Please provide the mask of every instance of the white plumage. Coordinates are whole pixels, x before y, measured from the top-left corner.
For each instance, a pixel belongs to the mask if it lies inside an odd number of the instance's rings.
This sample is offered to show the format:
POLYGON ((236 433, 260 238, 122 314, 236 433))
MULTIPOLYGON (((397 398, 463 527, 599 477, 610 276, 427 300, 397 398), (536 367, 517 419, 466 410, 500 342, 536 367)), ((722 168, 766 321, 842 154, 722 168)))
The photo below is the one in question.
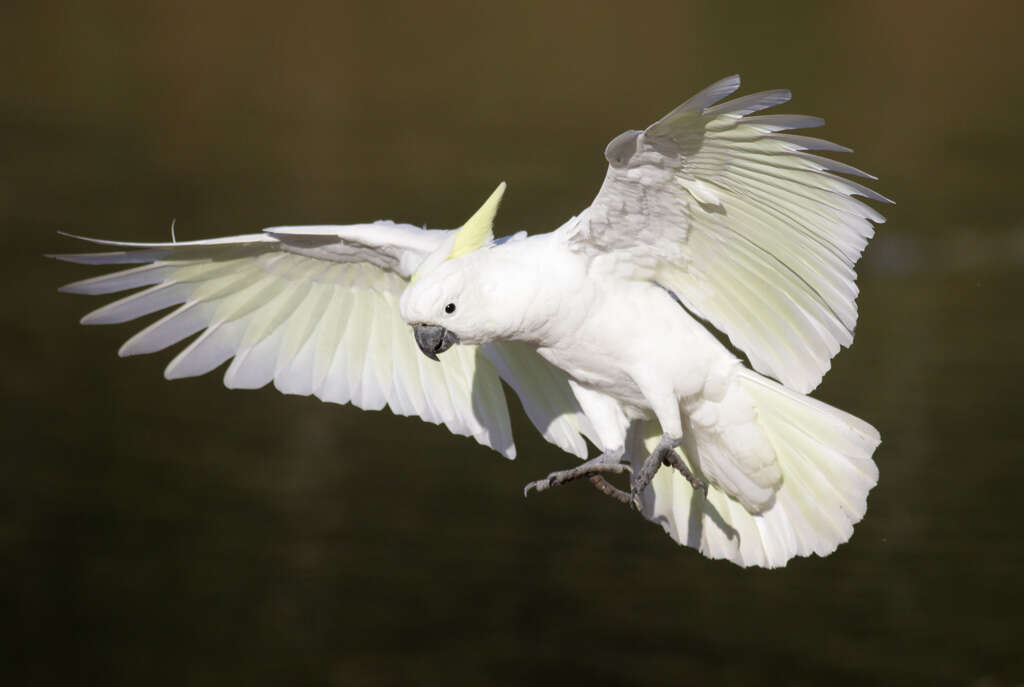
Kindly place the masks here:
POLYGON ((504 186, 458 231, 429 230, 386 222, 361 225, 271 228, 260 234, 181 243, 142 244, 87 240, 115 248, 114 252, 56 256, 87 264, 142 264, 64 287, 69 293, 102 294, 143 289, 84 316, 85 325, 123 322, 172 307, 176 308, 125 342, 121 355, 155 352, 198 334, 167 366, 168 379, 204 374, 230 360, 223 380, 228 388, 257 388, 272 382, 280 391, 419 417, 515 457, 502 379, 518 394, 530 419, 548 441, 583 459, 590 441, 611 460, 632 464, 634 497, 640 511, 683 544, 742 565, 779 566, 795 555, 826 555, 850 537, 878 475, 871 456, 880 439, 871 425, 803 395, 817 386, 839 348, 851 344, 857 316, 854 266, 881 216, 854 196, 884 201, 884 197, 838 174, 869 176, 852 167, 811 152, 847 150, 826 141, 785 132, 822 123, 806 116, 753 114, 789 100, 789 91, 767 91, 716 104, 740 85, 730 76, 704 90, 643 131, 626 131, 607 145, 608 173, 594 203, 553 233, 494 240, 490 229, 504 186), (672 467, 659 468, 648 486, 640 477, 649 454, 665 456, 676 446, 685 466, 709 485, 706 495, 672 467), (701 321, 720 329, 750 359, 751 371, 715 338, 701 321))
POLYGON ((826 141, 778 132, 822 125, 822 119, 790 115, 745 116, 789 100, 788 90, 767 91, 708 107, 740 86, 735 75, 716 83, 641 132, 627 132, 608 147, 632 151, 627 165, 612 158, 603 188, 577 227, 583 248, 600 257, 629 255, 631 275, 652 278, 674 291, 691 311, 715 325, 749 356, 753 368, 805 393, 817 386, 840 347, 850 345, 857 316, 854 266, 874 230, 871 222, 883 222, 882 216, 853 196, 858 195, 885 202, 884 196, 831 172, 869 176, 851 166, 806 152, 810 150, 846 150, 826 141))
POLYGON ((142 266, 65 285, 63 292, 95 295, 149 287, 83 316, 83 325, 125 322, 173 306, 178 307, 128 340, 119 351, 121 356, 158 352, 202 331, 166 368, 165 377, 174 379, 204 374, 233 358, 223 377, 227 388, 259 388, 271 382, 283 393, 315 396, 323 400, 377 411, 387 405, 395 413, 445 425, 453 433, 471 437, 512 459, 515 455, 507 407, 496 367, 519 395, 531 419, 548 441, 583 458, 587 448, 580 432, 589 425, 580 413, 563 374, 541 361, 535 352, 511 342, 455 349, 438 364, 424 358, 399 315, 397 302, 414 268, 452 232, 423 230, 413 226, 381 222, 347 227, 273 230, 262 234, 189 242, 142 244, 88 240, 127 249, 115 252, 56 256, 63 260, 87 264, 148 263, 142 266), (371 252, 383 234, 388 242, 380 252, 371 252))

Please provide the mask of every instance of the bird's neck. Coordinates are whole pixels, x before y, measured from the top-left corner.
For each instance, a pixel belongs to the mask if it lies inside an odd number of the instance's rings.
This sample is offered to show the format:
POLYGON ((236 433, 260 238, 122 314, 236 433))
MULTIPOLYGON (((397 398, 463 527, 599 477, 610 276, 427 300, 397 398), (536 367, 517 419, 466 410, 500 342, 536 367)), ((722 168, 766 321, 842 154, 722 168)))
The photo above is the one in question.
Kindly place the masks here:
POLYGON ((503 308, 498 315, 497 340, 517 340, 536 346, 548 346, 553 339, 563 337, 566 331, 577 326, 576 321, 586 315, 586 308, 581 305, 586 289, 584 264, 580 258, 568 250, 560 236, 550 233, 533 236, 505 244, 492 251, 488 267, 503 286, 502 300, 503 308))

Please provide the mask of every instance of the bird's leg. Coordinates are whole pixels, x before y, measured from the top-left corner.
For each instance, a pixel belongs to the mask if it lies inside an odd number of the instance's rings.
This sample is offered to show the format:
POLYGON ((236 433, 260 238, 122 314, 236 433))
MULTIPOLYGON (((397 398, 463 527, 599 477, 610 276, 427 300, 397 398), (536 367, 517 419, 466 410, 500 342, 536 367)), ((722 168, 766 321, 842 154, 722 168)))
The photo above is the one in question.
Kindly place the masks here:
POLYGON ((631 502, 635 509, 640 510, 640 495, 649 484, 658 470, 663 465, 673 467, 683 475, 695 490, 702 490, 706 496, 708 486, 692 472, 675 450, 682 442, 666 433, 662 437, 657 446, 644 461, 639 471, 632 474, 631 483, 631 502))
POLYGON ((603 473, 621 474, 631 472, 631 467, 622 461, 624 454, 624 447, 614 450, 605 452, 596 457, 585 462, 575 468, 550 473, 546 478, 528 483, 524 488, 524 497, 532 489, 539 492, 585 477, 589 478, 598 490, 624 503, 628 503, 629 495, 613 486, 604 479, 603 473))

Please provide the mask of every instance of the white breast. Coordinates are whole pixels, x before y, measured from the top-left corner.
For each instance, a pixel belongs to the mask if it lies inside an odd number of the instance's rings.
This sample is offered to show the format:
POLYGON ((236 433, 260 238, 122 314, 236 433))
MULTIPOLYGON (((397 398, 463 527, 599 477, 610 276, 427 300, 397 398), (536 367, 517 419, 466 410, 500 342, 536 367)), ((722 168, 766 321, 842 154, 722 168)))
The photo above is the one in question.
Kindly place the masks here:
POLYGON ((550 337, 537 349, 548 361, 564 370, 580 384, 611 396, 627 406, 646 411, 650 408, 634 378, 653 369, 660 377, 670 380, 678 400, 702 396, 710 381, 716 381, 723 369, 731 368, 736 359, 697 321, 664 290, 652 283, 603 278, 599 280, 590 279, 567 298, 565 306, 576 314, 586 312, 586 317, 571 319, 579 324, 575 327, 552 328, 550 337))

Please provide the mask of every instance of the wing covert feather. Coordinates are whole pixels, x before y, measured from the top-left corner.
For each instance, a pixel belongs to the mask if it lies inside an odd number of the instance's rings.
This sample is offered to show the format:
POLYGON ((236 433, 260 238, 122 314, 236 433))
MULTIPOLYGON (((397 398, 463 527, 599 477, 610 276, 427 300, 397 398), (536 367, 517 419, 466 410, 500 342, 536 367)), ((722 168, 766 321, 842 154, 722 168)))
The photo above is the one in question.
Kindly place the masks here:
POLYGON ((756 93, 719 103, 740 86, 734 75, 712 85, 645 129, 619 135, 608 147, 609 168, 603 186, 589 208, 562 229, 574 249, 593 256, 595 265, 612 265, 618 275, 655 281, 673 291, 687 308, 728 335, 733 344, 747 353, 754 368, 803 393, 817 386, 837 351, 851 344, 857 318, 855 265, 882 216, 855 196, 888 203, 884 196, 840 174, 874 178, 857 168, 807 151, 843 152, 850 149, 820 139, 780 132, 823 125, 823 119, 798 115, 749 115, 790 100, 789 90, 756 93))

